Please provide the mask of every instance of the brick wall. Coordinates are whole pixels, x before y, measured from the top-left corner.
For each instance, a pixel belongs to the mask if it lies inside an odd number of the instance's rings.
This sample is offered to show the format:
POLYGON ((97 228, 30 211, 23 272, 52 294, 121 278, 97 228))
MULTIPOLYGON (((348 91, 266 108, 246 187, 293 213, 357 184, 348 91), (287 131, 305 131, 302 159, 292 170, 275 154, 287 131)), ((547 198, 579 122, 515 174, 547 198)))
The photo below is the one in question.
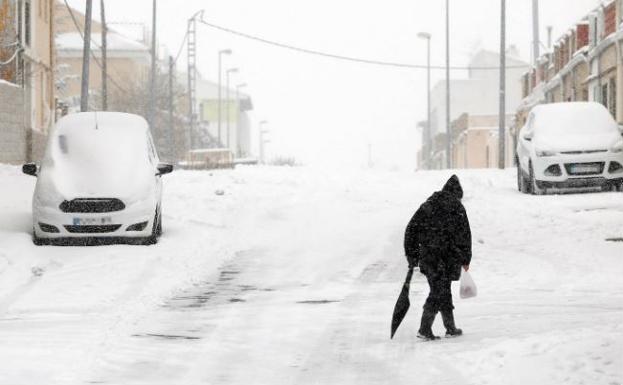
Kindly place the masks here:
POLYGON ((608 36, 611 34, 616 32, 617 23, 616 14, 616 3, 612 2, 605 8, 604 13, 604 37, 608 36))
POLYGON ((8 84, 0 83, 0 163, 18 164, 24 162, 27 157, 27 137, 23 119, 23 89, 8 84))
POLYGON ((589 25, 587 24, 581 24, 577 26, 577 31, 576 35, 577 41, 577 50, 581 49, 589 44, 589 25))

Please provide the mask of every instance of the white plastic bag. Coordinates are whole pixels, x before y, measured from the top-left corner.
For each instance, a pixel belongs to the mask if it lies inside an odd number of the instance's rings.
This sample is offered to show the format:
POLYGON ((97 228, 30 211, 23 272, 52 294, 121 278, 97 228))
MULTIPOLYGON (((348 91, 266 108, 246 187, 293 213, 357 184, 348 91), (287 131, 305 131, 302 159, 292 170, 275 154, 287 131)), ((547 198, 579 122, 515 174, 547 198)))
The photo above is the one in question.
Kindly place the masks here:
POLYGON ((460 280, 460 297, 463 299, 471 298, 477 296, 477 288, 470 274, 462 269, 460 280))

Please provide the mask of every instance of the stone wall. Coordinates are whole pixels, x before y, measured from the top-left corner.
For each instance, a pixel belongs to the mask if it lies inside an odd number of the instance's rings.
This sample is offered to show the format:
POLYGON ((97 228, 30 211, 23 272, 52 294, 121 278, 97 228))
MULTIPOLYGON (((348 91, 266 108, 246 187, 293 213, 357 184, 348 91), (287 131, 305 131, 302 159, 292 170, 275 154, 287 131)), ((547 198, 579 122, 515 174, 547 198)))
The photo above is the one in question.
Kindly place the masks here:
POLYGON ((24 103, 27 98, 24 97, 24 89, 4 82, 0 82, 0 163, 15 164, 20 164, 31 161, 40 161, 44 150, 46 138, 44 134, 34 131, 30 127, 30 114, 26 112, 29 108, 25 108, 24 103))

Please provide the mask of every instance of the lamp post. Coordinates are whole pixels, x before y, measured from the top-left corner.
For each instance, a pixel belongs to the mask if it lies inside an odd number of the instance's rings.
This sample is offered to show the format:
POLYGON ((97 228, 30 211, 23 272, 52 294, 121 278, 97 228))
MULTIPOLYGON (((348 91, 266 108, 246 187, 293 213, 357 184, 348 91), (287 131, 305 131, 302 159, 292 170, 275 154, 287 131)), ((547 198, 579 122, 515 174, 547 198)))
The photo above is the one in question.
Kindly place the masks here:
MULTIPOLYGON (((156 42, 157 20, 157 4, 156 0, 153 0, 152 7, 152 20, 151 55, 151 62, 150 85, 149 102, 148 119, 152 134, 155 134, 156 120, 156 84, 157 62, 156 42)), ((158 140, 160 136, 158 131, 158 140)))
POLYGON ((427 44, 427 118, 424 138, 426 151, 425 155, 426 167, 430 169, 430 160, 432 152, 431 127, 431 92, 430 88, 431 76, 431 52, 430 48, 431 38, 431 33, 422 32, 418 33, 418 37, 422 39, 426 40, 427 44))
POLYGON ((446 136, 446 164, 448 169, 452 168, 452 153, 451 155, 452 148, 451 111, 450 80, 450 17, 449 0, 446 0, 446 136))
POLYGON ((197 50, 196 41, 196 29, 197 19, 202 19, 204 11, 202 10, 196 12, 193 16, 188 19, 187 26, 187 70, 188 92, 188 127, 189 151, 194 150, 194 135, 197 115, 196 112, 197 105, 196 100, 196 79, 197 75, 196 64, 196 56, 197 50))
POLYGON ((230 80, 230 74, 234 73, 238 73, 238 68, 231 68, 226 71, 226 123, 227 121, 226 130, 226 146, 229 150, 230 146, 230 86, 229 88, 230 80))
POLYGON ((259 163, 262 164, 264 163, 264 134, 268 134, 268 131, 263 129, 263 128, 268 122, 265 120, 259 122, 259 163))
POLYGON ((217 116, 218 138, 219 146, 222 145, 221 134, 221 128, 222 96, 222 55, 231 55, 233 50, 228 49, 224 49, 219 51, 218 56, 218 109, 217 116))
POLYGON ((236 125, 236 152, 239 158, 241 155, 241 151, 240 134, 241 136, 240 128, 239 115, 241 110, 240 105, 240 88, 244 88, 248 85, 245 83, 241 83, 236 86, 236 101, 238 112, 237 110, 236 125))

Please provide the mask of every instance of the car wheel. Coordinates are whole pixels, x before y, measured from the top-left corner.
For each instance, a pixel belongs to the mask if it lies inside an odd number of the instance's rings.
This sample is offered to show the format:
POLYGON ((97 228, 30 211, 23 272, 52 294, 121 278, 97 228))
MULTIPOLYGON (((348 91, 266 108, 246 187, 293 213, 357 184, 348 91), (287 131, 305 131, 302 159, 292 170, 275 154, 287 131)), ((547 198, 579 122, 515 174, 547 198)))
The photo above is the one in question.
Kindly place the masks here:
POLYGON ((158 239, 162 234, 162 213, 161 209, 159 209, 158 214, 158 218, 157 233, 158 239))
POLYGON ((530 193, 529 181, 525 178, 521 169, 519 165, 517 168, 517 178, 518 188, 520 192, 526 194, 530 193))
POLYGON ((159 235, 158 232, 158 228, 160 219, 159 218, 158 211, 155 212, 152 228, 152 234, 144 240, 143 244, 146 245, 152 245, 157 244, 159 235))
POLYGON ((533 196, 534 195, 541 195, 545 194, 545 190, 538 187, 536 180, 534 176, 534 172, 533 167, 531 162, 529 166, 530 182, 530 190, 533 196))
POLYGON ((34 245, 38 246, 42 246, 48 244, 48 242, 46 239, 40 238, 36 235, 35 229, 33 225, 33 227, 32 240, 34 245))
POLYGON ((623 186, 623 184, 618 184, 614 182, 612 182, 607 184, 603 187, 603 191, 612 192, 622 191, 621 189, 623 186))

